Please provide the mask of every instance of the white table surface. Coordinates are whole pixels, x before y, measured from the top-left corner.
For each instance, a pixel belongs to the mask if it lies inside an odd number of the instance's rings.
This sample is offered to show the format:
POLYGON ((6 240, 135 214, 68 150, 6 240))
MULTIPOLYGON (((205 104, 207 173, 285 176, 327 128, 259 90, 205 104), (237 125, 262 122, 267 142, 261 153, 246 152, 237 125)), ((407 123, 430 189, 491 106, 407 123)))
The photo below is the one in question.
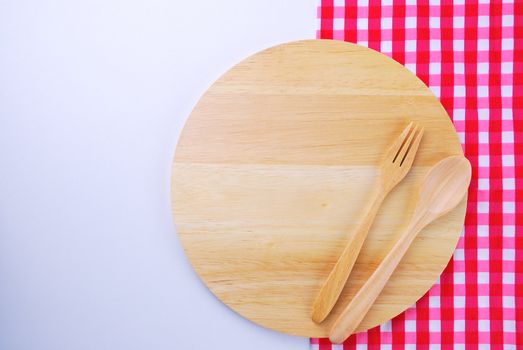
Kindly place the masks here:
POLYGON ((214 1, 184 1, 162 0, 143 1, 3 0, 0 6, 0 349, 11 350, 155 349, 272 349, 307 349, 308 339, 282 335, 262 328, 240 317, 219 302, 203 285, 190 267, 177 240, 171 218, 169 193, 171 160, 179 133, 191 109, 205 89, 222 73, 239 60, 261 49, 286 41, 315 37, 317 0, 257 1, 228 0, 214 1))

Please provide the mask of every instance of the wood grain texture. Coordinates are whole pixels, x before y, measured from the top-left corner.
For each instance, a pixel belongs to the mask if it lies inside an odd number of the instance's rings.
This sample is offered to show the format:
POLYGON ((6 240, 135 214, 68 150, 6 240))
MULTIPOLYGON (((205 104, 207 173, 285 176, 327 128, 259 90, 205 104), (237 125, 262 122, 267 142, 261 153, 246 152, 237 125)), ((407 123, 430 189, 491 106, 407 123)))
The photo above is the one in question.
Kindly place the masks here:
MULTIPOLYGON (((307 40, 280 45, 260 52, 242 61, 217 80, 201 98, 188 119, 178 143, 172 169, 172 208, 179 239, 197 273, 216 296, 239 314, 263 326, 289 334, 313 337, 324 337, 349 300, 364 283, 393 245, 413 210, 410 199, 414 190, 430 167, 444 157, 463 154, 457 136, 445 110, 425 85, 404 67, 380 53, 349 43, 324 40, 307 40), (364 213, 366 200, 376 179, 380 157, 410 120, 418 122, 425 132, 411 171, 384 201, 338 303, 324 322, 316 325, 310 318, 313 300, 364 213)), ((386 321, 409 307, 429 289, 447 264, 462 230, 466 203, 465 199, 457 208, 422 230, 359 327, 361 331, 386 321)))

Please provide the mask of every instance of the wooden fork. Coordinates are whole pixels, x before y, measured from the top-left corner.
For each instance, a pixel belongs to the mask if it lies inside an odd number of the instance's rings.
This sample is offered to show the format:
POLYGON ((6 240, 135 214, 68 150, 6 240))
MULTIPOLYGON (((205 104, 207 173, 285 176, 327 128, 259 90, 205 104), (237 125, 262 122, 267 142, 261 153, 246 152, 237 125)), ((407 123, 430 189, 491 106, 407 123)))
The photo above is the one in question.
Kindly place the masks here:
POLYGON ((403 131, 386 153, 380 166, 380 171, 374 192, 371 194, 371 198, 365 216, 358 226, 355 232, 347 243, 344 249, 320 290, 314 302, 312 310, 312 320, 318 323, 322 322, 328 315, 336 303, 358 256, 364 241, 380 206, 387 194, 403 179, 410 169, 424 132, 417 124, 411 122, 403 131))

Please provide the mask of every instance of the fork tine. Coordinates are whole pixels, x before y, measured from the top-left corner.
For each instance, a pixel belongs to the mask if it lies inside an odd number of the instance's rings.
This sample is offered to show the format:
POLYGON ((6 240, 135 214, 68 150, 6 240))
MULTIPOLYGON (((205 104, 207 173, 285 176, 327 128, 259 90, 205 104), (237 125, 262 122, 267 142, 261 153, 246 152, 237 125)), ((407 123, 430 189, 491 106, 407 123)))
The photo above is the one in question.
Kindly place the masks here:
POLYGON ((412 164, 418 149, 419 145, 424 133, 424 128, 420 128, 411 144, 407 150, 407 153, 402 160, 400 164, 400 166, 404 166, 410 168, 412 164))
POLYGON ((414 127, 412 130, 408 135, 401 148, 395 158, 394 163, 400 165, 408 151, 414 137, 419 128, 417 124, 416 123, 414 127))
POLYGON ((388 151, 387 154, 386 158, 391 160, 391 163, 395 161, 400 150, 407 136, 412 129, 413 128, 414 122, 410 122, 405 128, 400 135, 396 139, 393 144, 388 151))

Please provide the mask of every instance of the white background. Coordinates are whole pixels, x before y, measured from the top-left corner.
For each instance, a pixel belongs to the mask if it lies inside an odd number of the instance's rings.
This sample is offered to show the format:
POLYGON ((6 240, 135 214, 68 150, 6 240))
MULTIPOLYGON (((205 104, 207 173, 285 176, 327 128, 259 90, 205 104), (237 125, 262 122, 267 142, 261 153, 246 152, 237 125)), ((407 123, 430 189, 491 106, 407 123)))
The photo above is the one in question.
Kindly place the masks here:
POLYGON ((146 1, 0 0, 0 350, 163 349, 307 349, 308 339, 286 336, 261 328, 238 316, 216 300, 198 279, 186 260, 175 234, 171 218, 169 191, 170 165, 177 137, 190 110, 207 87, 224 71, 241 59, 261 49, 286 41, 315 37, 317 0, 267 1, 188 1, 158 0, 146 1))

